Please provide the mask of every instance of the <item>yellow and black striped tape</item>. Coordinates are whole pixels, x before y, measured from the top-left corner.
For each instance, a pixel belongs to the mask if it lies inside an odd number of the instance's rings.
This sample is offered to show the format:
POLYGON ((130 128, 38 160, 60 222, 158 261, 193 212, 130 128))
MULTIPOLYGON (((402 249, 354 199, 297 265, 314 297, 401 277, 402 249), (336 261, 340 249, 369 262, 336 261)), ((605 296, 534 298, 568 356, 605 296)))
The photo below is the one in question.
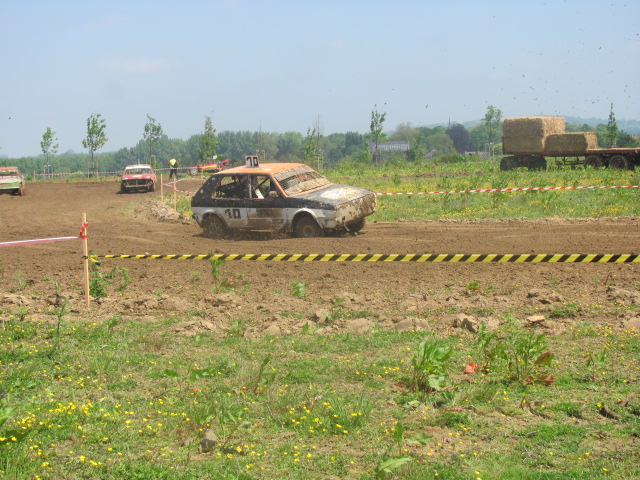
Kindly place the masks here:
POLYGON ((640 263, 640 255, 636 254, 219 254, 197 255, 159 255, 145 254, 143 255, 94 255, 93 258, 116 259, 148 259, 171 260, 239 260, 246 261, 327 262, 398 262, 441 263, 453 262, 462 263, 640 263))

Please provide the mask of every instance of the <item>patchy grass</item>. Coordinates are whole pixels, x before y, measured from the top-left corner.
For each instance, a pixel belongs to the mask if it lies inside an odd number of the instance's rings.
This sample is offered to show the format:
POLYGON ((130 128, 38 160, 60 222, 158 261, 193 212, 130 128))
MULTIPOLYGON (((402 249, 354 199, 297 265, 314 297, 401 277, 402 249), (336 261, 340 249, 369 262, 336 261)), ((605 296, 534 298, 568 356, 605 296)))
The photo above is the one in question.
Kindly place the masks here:
POLYGON ((530 378, 536 377, 538 367, 553 379, 538 383, 514 374, 516 354, 526 353, 516 339, 530 338, 510 323, 491 340, 465 331, 446 337, 426 333, 378 331, 362 336, 346 334, 331 336, 307 334, 249 339, 240 336, 241 318, 228 333, 209 333, 190 337, 175 335, 171 327, 185 317, 121 324, 116 317, 100 325, 62 318, 60 333, 55 325, 4 312, 0 340, 0 469, 4 478, 158 478, 165 479, 344 478, 487 479, 536 478, 635 478, 639 476, 640 397, 638 393, 640 340, 638 333, 582 324, 562 335, 538 340, 536 353, 527 359, 530 378), (503 340, 505 353, 494 357, 490 369, 484 368, 484 349, 503 340), (553 352, 552 364, 536 364, 540 352, 553 352), (452 356, 435 354, 440 346, 452 347, 452 356), (207 434, 216 438, 201 451, 201 442, 207 434), (589 363, 589 353, 599 361, 589 363), (477 365, 465 375, 469 364, 477 365))

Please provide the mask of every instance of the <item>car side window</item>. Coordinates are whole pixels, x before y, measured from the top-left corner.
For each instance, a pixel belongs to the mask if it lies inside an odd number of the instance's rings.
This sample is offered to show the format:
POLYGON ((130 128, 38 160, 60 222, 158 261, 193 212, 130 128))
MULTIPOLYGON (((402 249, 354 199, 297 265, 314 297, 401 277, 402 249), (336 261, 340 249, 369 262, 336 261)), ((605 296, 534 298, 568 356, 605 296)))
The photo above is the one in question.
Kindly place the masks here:
POLYGON ((270 176, 264 175, 252 175, 251 182, 251 199, 258 199, 273 198, 274 194, 270 192, 274 192, 276 197, 278 196, 276 187, 272 180, 270 176))
POLYGON ((239 175, 228 175, 220 178, 220 180, 212 192, 212 197, 216 198, 233 198, 240 199, 247 198, 247 176, 239 175))

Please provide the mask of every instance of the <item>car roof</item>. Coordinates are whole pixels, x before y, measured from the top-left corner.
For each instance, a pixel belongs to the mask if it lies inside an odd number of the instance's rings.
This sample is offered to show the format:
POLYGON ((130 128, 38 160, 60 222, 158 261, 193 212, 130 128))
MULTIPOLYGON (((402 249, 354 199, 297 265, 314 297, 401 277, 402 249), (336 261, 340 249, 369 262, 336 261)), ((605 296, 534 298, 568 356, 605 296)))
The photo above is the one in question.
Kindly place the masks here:
POLYGON ((150 164, 134 164, 132 165, 127 165, 125 168, 125 169, 130 168, 152 168, 150 164))
POLYGON ((0 171, 12 172, 14 171, 19 172, 19 169, 16 167, 9 166, 5 167, 0 167, 0 171))
POLYGON ((228 168, 216 174, 217 175, 226 175, 233 174, 237 175, 258 174, 267 174, 265 175, 275 174, 284 171, 300 167, 309 167, 305 164, 301 163, 264 163, 256 167, 249 167, 245 165, 236 167, 228 168))

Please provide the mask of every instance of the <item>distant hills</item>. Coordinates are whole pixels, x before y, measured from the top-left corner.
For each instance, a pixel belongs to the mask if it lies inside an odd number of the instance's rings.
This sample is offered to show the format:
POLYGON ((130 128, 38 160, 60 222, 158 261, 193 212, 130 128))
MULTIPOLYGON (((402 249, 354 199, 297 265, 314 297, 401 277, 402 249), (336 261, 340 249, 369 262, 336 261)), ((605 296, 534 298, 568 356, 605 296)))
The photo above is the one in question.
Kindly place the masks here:
MULTIPOLYGON (((632 134, 636 135, 640 134, 640 120, 634 120, 616 119, 616 122, 619 129, 624 131, 629 134, 632 134)), ((567 116, 565 119, 567 123, 578 124, 580 125, 585 124, 594 127, 600 124, 608 124, 608 119, 589 118, 571 117, 567 116)))

